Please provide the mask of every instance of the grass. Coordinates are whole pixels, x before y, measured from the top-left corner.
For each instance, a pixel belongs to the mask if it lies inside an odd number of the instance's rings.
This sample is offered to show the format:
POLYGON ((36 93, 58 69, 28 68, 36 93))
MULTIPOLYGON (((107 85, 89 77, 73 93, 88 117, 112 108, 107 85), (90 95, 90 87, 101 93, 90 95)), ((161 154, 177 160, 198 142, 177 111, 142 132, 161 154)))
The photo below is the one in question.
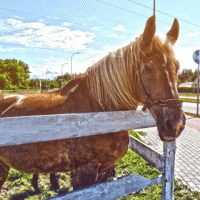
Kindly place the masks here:
MULTIPOLYGON (((0 200, 24 200, 22 199, 31 200, 40 200, 52 197, 66 192, 66 188, 72 191, 70 172, 62 173, 56 173, 60 176, 59 179, 59 183, 61 187, 58 191, 58 193, 50 191, 50 181, 49 174, 39 176, 39 187, 43 194, 35 194, 32 186, 31 185, 32 175, 19 172, 13 169, 12 168, 7 179, 3 186, 3 190, 0 196, 0 200)), ((124 157, 116 163, 117 172, 116 170, 116 177, 124 176, 130 174, 138 174, 146 178, 152 179, 161 175, 160 171, 155 168, 137 154, 130 149, 129 148, 124 157)), ((121 198, 121 200, 131 200, 129 199, 138 200, 157 200, 161 199, 162 184, 158 184, 148 188, 121 198)), ((193 199, 200 200, 200 193, 191 191, 187 186, 183 184, 181 180, 175 179, 175 185, 174 190, 175 200, 188 200, 193 199)), ((130 131, 130 134, 136 137, 137 139, 142 140, 140 137, 141 135, 145 135, 145 133, 141 132, 130 131)))
POLYGON ((14 91, 10 90, 12 91, 6 90, 0 90, 0 94, 17 94, 32 93, 37 93, 41 91, 39 90, 32 89, 28 90, 29 89, 25 90, 18 90, 14 91))
POLYGON ((181 100, 185 102, 192 102, 197 103, 197 99, 185 98, 181 98, 180 96, 180 100, 181 100))
POLYGON ((191 97, 189 96, 193 97, 197 97, 197 94, 195 93, 179 93, 179 96, 188 96, 191 97))
POLYGON ((200 118, 200 115, 197 116, 197 114, 190 113, 186 112, 184 112, 185 114, 193 117, 200 118))

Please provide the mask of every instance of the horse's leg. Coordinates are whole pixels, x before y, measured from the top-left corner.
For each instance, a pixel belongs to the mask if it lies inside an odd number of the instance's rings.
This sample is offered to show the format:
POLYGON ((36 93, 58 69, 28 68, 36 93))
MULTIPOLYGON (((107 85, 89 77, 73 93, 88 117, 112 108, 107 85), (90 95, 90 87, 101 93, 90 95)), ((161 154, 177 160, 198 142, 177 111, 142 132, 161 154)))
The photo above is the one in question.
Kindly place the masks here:
POLYGON ((114 164, 113 166, 112 166, 109 168, 105 170, 100 171, 98 175, 98 182, 102 182, 107 180, 109 178, 107 177, 115 176, 116 170, 116 168, 114 164))
POLYGON ((39 188, 38 185, 38 174, 34 174, 33 177, 32 181, 32 185, 34 188, 36 194, 41 194, 42 193, 39 188))
POLYGON ((93 184, 96 183, 97 178, 98 174, 99 166, 95 165, 91 163, 87 164, 83 166, 80 166, 72 171, 72 180, 73 190, 74 190, 88 186, 93 184))
POLYGON ((60 187, 58 183, 58 177, 54 174, 56 173, 51 173, 50 176, 50 181, 51 185, 50 190, 57 191, 60 187))
POLYGON ((1 160, 0 161, 0 193, 2 189, 2 186, 4 183, 8 175, 10 167, 7 165, 1 160))

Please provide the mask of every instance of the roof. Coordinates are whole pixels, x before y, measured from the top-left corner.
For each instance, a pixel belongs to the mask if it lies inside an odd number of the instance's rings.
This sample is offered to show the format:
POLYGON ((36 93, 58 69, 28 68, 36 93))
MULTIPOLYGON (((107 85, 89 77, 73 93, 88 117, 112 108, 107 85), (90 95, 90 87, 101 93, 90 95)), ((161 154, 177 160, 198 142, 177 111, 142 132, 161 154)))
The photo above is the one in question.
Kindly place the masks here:
POLYGON ((193 83, 194 82, 184 82, 186 83, 181 83, 178 87, 178 88, 183 87, 188 87, 188 88, 192 87, 193 83))

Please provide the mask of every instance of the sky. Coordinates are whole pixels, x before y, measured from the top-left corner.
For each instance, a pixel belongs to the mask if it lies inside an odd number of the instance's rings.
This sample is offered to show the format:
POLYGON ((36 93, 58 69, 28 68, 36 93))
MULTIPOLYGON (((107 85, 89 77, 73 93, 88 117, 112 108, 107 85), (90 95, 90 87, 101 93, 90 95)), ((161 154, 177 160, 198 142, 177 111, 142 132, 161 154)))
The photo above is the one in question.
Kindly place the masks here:
MULTIPOLYGON (((52 79, 59 75, 67 73, 71 74, 71 65, 72 67, 72 73, 84 73, 86 69, 110 52, 130 43, 136 35, 144 30, 147 19, 153 14, 153 0, 57 0, 7 0, 0 3, 0 59, 14 59, 21 60, 29 65, 31 78, 45 78, 52 79)), ((176 56, 180 63, 181 70, 186 69, 191 69, 194 71, 198 66, 193 60, 193 52, 200 49, 200 4, 199 0, 158 0, 156 2, 156 31, 166 34, 170 29, 176 16, 180 25, 180 31, 179 38, 176 44, 175 49, 176 56)))

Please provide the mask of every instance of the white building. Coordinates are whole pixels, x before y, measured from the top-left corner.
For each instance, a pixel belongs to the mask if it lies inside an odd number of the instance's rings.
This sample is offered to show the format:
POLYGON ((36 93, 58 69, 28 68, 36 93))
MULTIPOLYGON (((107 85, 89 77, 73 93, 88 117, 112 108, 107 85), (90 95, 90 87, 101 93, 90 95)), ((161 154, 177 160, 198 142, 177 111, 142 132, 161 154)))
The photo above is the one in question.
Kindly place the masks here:
MULTIPOLYGON (((198 76, 193 83, 192 87, 198 87, 198 76)), ((199 86, 200 86, 200 80, 199 80, 199 86)), ((199 78, 200 79, 200 78, 199 78)))
POLYGON ((189 88, 193 87, 193 82, 184 82, 186 83, 181 83, 178 87, 178 88, 185 87, 189 88))

